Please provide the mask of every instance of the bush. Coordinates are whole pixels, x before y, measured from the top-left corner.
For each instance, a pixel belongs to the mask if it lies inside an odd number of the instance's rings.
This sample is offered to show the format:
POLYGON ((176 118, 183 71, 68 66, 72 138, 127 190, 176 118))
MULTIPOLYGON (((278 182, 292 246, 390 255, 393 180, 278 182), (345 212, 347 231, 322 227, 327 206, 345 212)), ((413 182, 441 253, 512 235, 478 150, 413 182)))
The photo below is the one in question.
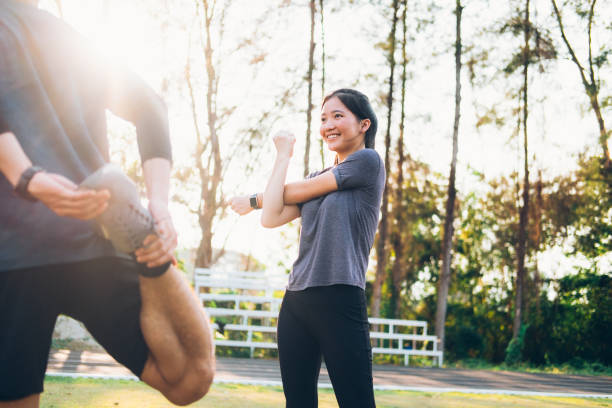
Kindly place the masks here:
POLYGON ((468 326, 454 326, 448 328, 445 341, 445 348, 451 352, 453 359, 462 359, 479 357, 482 353, 484 346, 483 339, 479 332, 474 327, 468 326))
POLYGON ((523 325, 520 330, 518 336, 512 339, 508 345, 506 352, 505 363, 509 366, 514 366, 521 362, 523 358, 522 358, 525 335, 529 325, 523 325))

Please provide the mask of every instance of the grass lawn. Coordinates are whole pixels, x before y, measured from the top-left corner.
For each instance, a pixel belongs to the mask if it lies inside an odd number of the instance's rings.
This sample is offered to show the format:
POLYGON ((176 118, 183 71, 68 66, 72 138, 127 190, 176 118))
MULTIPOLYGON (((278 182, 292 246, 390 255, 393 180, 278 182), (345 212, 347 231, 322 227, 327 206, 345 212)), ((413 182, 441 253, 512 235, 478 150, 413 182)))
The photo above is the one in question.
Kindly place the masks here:
MULTIPOLYGON (((46 377, 45 392, 41 400, 41 408, 68 408, 87 407, 91 408, 124 407, 136 408, 149 407, 172 407, 160 394, 141 383, 133 381, 110 380, 76 379, 65 377, 46 377)), ((586 407, 612 407, 612 399, 592 399, 537 397, 479 394, 406 392, 407 391, 376 391, 377 406, 381 408, 402 407, 437 408, 492 407, 496 408, 515 407, 553 408, 586 407)), ((284 397, 281 387, 266 387, 226 384, 215 384, 207 396, 192 407, 238 408, 284 407, 284 397)), ((319 408, 338 407, 332 390, 319 390, 319 408)))

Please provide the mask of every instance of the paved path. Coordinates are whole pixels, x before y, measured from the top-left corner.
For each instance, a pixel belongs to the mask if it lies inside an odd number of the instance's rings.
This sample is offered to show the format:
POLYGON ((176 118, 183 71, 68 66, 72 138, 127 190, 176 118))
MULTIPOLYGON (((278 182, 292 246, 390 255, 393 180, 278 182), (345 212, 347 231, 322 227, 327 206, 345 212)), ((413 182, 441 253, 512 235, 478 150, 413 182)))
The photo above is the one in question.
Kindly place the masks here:
MULTIPOLYGON (((451 391, 485 393, 567 396, 583 396, 612 398, 612 377, 597 377, 570 375, 538 374, 497 371, 426 368, 415 368, 385 365, 375 365, 373 371, 375 388, 382 389, 415 390, 440 392, 451 391)), ((47 370, 48 375, 59 375, 122 378, 135 378, 128 370, 118 364, 107 354, 84 351, 56 350, 51 353, 47 370)), ((266 385, 281 385, 278 360, 271 360, 232 358, 218 358, 215 382, 233 382, 266 385)), ((330 387, 330 381, 326 371, 323 367, 319 381, 321 387, 330 387)))

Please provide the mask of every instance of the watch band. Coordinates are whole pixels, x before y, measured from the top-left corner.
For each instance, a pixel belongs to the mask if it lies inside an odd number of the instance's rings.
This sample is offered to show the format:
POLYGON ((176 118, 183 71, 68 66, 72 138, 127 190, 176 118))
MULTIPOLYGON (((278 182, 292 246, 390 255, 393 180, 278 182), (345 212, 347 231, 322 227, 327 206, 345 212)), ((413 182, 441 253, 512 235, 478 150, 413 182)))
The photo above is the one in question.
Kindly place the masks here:
POLYGON ((254 209, 260 209, 259 204, 258 206, 257 195, 256 193, 249 197, 250 202, 250 206, 254 209))
POLYGON ((40 172, 44 172, 44 169, 38 166, 31 166, 24 171, 21 175, 17 184, 14 190, 17 195, 22 198, 29 201, 34 202, 38 201, 33 195, 29 193, 28 188, 30 182, 34 175, 40 172))

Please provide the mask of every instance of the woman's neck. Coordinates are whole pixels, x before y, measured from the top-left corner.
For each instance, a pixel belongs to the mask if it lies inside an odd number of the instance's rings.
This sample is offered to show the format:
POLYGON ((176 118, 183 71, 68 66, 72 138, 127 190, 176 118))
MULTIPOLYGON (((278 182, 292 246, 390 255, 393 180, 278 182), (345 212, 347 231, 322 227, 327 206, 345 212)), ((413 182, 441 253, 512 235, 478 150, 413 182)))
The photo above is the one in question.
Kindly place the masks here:
POLYGON ((360 144, 357 148, 347 152, 337 152, 336 158, 334 164, 338 164, 343 162, 348 156, 357 151, 365 148, 365 144, 360 144))

